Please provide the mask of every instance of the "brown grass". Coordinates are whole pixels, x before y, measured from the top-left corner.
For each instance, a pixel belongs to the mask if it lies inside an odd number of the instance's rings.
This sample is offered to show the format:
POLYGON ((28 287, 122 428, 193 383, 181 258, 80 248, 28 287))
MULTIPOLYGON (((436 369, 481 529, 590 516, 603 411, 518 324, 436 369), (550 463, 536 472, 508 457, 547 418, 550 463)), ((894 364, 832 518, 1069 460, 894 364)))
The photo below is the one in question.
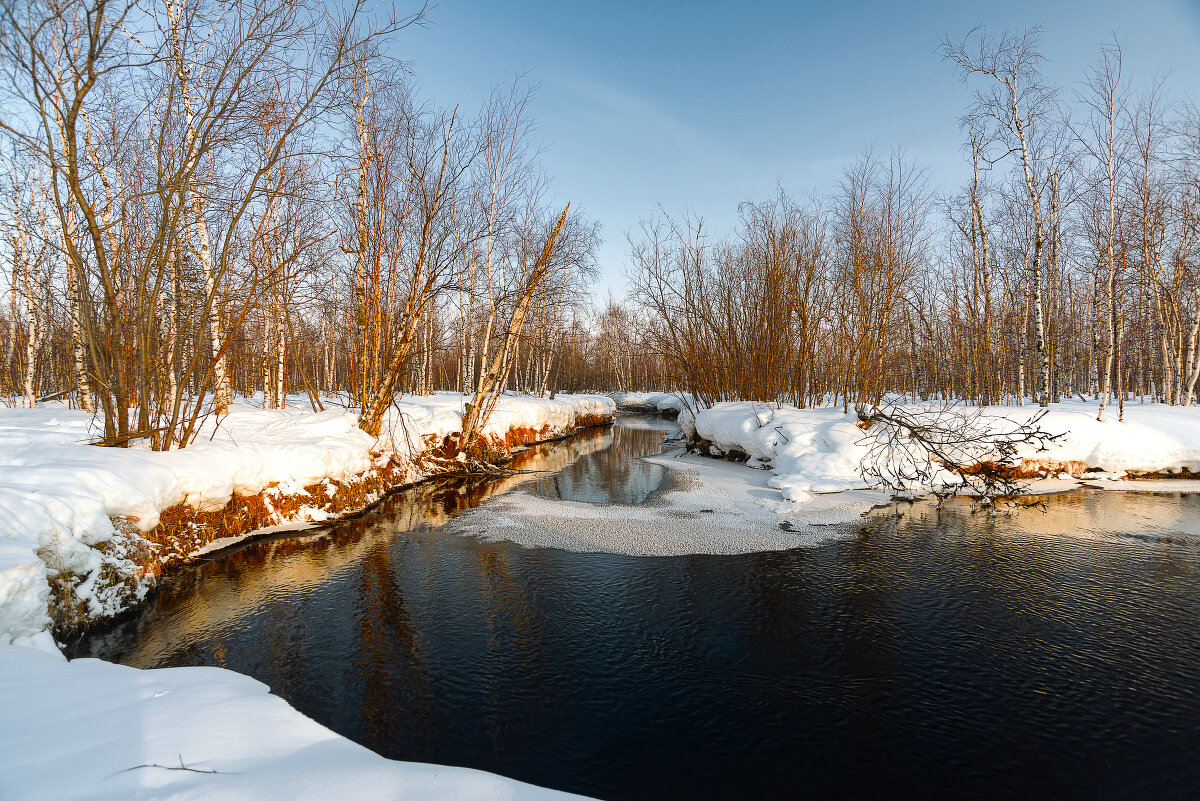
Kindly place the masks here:
POLYGON ((98 573, 93 577, 64 568, 54 549, 44 547, 38 551, 38 555, 51 571, 47 579, 50 591, 48 610, 51 616, 55 634, 60 640, 84 629, 93 620, 89 602, 76 594, 76 589, 89 577, 94 583, 93 594, 111 605, 134 606, 157 575, 155 553, 151 544, 135 536, 93 544, 93 548, 105 557, 97 569, 98 573), (131 561, 135 569, 130 573, 124 560, 131 561))
MULTIPOLYGON (((1046 459, 1024 459, 1018 465, 1004 466, 993 463, 981 463, 965 470, 967 474, 977 475, 988 474, 1013 479, 1032 479, 1052 477, 1065 474, 1077 478, 1100 471, 1079 460, 1061 461, 1046 459)), ((1151 479, 1200 479, 1200 474, 1185 468, 1176 470, 1156 472, 1148 471, 1128 471, 1123 480, 1133 481, 1151 479)))
MULTIPOLYGON (((510 427, 503 438, 495 434, 487 434, 478 439, 471 454, 472 459, 496 465, 506 464, 512 457, 513 451, 524 446, 567 438, 586 428, 612 424, 612 415, 598 413, 578 415, 574 424, 557 430, 547 424, 538 427, 520 426, 510 427)), ((427 437, 425 455, 446 464, 455 459, 461 451, 459 434, 455 432, 442 438, 439 443, 433 435, 427 437)))

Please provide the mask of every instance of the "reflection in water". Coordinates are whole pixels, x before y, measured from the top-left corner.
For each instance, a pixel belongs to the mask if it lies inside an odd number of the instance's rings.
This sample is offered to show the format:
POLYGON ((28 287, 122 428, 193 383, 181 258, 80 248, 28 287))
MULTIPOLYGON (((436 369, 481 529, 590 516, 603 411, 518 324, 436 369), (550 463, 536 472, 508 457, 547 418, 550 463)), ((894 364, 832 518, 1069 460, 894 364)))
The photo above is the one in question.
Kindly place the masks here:
POLYGON ((528 487, 529 491, 552 498, 597 503, 639 504, 643 502, 661 482, 666 468, 640 460, 636 457, 659 452, 665 425, 659 422, 660 428, 652 428, 626 424, 613 426, 609 433, 609 440, 604 447, 574 461, 567 467, 540 479, 528 487))
MULTIPOLYGON (((445 535, 435 528, 447 515, 496 491, 495 486, 443 487, 395 495, 380 508, 319 535, 262 541, 176 575, 139 618, 81 643, 76 650, 140 666, 220 664, 262 679, 307 715, 389 757, 471 766, 603 798, 1158 798, 1190 796, 1200 779, 1195 743, 1200 742, 1200 650, 1200 536, 1188 528, 1200 515, 1200 497, 1081 492, 1049 499, 1049 510, 990 519, 964 504, 901 506, 901 514, 868 522, 859 537, 820 548, 735 556, 643 558, 524 549, 445 535)), ((639 495, 599 481, 629 468, 602 460, 591 444, 637 442, 620 429, 530 452, 526 470, 545 458, 573 476, 556 484, 531 474, 516 478, 612 501, 639 495)))
POLYGON ((991 530, 996 536, 1007 537, 1018 531, 1029 535, 1111 540, 1115 537, 1136 541, 1200 545, 1200 516, 1196 515, 1198 496, 1173 493, 1117 493, 1115 500, 1104 500, 1102 491, 1071 491, 1052 496, 1032 496, 999 503, 997 514, 990 516, 966 499, 956 498, 941 505, 928 501, 913 503, 901 502, 874 510, 870 515, 886 522, 898 523, 900 529, 935 526, 947 516, 977 516, 981 519, 972 524, 981 530, 991 530))

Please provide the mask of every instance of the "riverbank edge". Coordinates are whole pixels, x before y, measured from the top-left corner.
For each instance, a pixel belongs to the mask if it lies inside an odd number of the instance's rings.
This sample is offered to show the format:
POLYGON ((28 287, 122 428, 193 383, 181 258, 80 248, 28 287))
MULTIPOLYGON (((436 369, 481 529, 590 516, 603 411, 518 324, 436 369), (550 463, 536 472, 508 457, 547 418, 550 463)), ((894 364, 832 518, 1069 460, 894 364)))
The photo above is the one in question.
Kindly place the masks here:
MULTIPOLYGON (((963 472, 995 475, 1009 481, 1040 480, 1067 476, 1080 481, 1111 481, 1131 486, 1141 479, 1194 479, 1200 471, 1200 407, 1178 407, 1153 404, 1126 406, 1124 418, 1101 415, 1098 401, 1073 400, 1052 404, 1049 408, 1000 406, 976 407, 930 402, 895 406, 910 418, 948 432, 961 431, 972 437, 1004 437, 1025 427, 1035 434, 1016 441, 1015 452, 998 462, 984 461, 997 449, 985 443, 967 448, 962 452, 985 458, 963 472)), ((904 437, 875 439, 855 412, 828 406, 802 409, 784 404, 748 402, 722 402, 680 417, 681 428, 697 452, 718 456, 732 454, 754 468, 771 468, 770 486, 781 491, 783 501, 802 505, 823 494, 869 486, 866 476, 888 475, 910 450, 919 462, 921 450, 905 444, 904 437)), ((959 477, 942 468, 944 475, 932 475, 930 479, 957 486, 959 477)))
MULTIPOLYGON (((1080 460, 1064 460, 1023 458, 1015 464, 1002 464, 995 462, 979 462, 961 468, 967 475, 977 475, 1016 480, 1036 481, 1069 478, 1084 481, 1103 479, 1118 482, 1135 483, 1145 481, 1200 481, 1200 472, 1194 471, 1187 466, 1171 467, 1159 470, 1129 470, 1113 475, 1101 467, 1091 466, 1080 460)), ((698 435, 685 439, 686 451, 703 457, 739 463, 749 462, 753 456, 737 444, 723 447, 698 435)))
MULTIPOLYGON (((97 583, 109 582, 123 601, 120 608, 103 615, 90 614, 86 602, 74 592, 80 578, 66 570, 49 576, 51 633, 57 641, 82 635, 91 627, 105 625, 134 612, 153 595, 153 588, 164 574, 204 556, 212 543, 220 541, 222 550, 289 527, 335 524, 366 512, 389 495, 431 480, 467 475, 479 466, 447 456, 456 450, 453 433, 445 436, 430 434, 423 436, 423 449, 409 459, 394 453, 373 453, 374 465, 353 477, 340 479, 328 477, 292 492, 275 482, 256 493, 234 493, 228 503, 220 509, 203 509, 183 501, 160 511, 158 523, 147 532, 139 531, 134 520, 121 516, 108 516, 114 527, 136 545, 126 556, 136 565, 134 575, 107 571, 97 578, 97 583)), ((613 425, 617 411, 589 413, 576 410, 574 421, 566 426, 510 426, 502 437, 494 432, 485 435, 488 466, 501 467, 511 461, 517 448, 567 439, 589 428, 613 425)))

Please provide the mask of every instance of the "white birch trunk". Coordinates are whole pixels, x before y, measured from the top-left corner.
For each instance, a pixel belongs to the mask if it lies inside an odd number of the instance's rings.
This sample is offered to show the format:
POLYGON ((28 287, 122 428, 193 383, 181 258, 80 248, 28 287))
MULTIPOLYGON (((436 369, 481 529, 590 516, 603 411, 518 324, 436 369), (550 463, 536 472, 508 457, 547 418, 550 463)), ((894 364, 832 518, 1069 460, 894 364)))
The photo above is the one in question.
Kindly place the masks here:
POLYGON ((23 373, 22 377, 23 395, 23 406, 27 408, 36 408, 37 399, 36 384, 36 368, 44 331, 44 321, 42 303, 32 275, 33 268, 29 261, 27 249, 27 241, 24 231, 18 227, 17 233, 12 239, 14 266, 14 273, 19 273, 24 298, 26 323, 23 373))

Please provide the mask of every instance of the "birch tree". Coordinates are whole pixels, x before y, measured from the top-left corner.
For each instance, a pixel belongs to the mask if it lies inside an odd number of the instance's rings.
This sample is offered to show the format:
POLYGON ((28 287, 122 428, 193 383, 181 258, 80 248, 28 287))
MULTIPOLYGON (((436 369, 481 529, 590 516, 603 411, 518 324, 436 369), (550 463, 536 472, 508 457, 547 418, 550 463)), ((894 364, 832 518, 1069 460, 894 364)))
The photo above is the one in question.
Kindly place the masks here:
POLYGON ((1046 237, 1046 193, 1052 170, 1049 137, 1057 109, 1057 94, 1046 83, 1038 67, 1042 59, 1039 49, 1042 29, 1034 28, 1018 33, 1005 32, 994 39, 978 28, 957 44, 944 39, 941 49, 944 57, 956 65, 964 82, 975 77, 983 79, 984 85, 976 89, 974 103, 966 118, 967 122, 988 130, 1002 153, 1015 157, 1032 227, 1032 238, 1027 288, 1034 321, 1035 341, 1040 373, 1039 402, 1043 407, 1050 403, 1050 360, 1046 337, 1043 278, 1046 237))
MULTIPOLYGON (((566 269, 571 262, 556 258, 556 246, 567 220, 570 207, 569 202, 545 239, 539 253, 532 262, 525 265, 513 299, 512 308, 498 346, 482 375, 473 398, 464 408, 460 449, 470 456, 475 455, 482 431, 490 417, 511 373, 525 320, 535 296, 556 269, 566 269)), ((535 236, 532 230, 527 230, 527 236, 535 236)), ((536 225, 535 220, 530 220, 529 227, 536 225)))

